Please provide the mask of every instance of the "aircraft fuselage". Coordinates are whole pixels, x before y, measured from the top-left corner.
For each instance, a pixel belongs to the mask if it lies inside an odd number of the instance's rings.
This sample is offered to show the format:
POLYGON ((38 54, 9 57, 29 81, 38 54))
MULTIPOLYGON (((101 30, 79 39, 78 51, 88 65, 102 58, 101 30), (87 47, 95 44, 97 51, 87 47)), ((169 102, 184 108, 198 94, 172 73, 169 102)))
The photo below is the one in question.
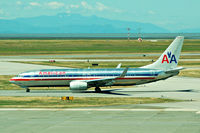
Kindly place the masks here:
MULTIPOLYGON (((119 68, 115 69, 45 69, 37 71, 31 71, 22 73, 15 77, 9 80, 11 82, 24 88, 31 87, 42 87, 63 86, 69 86, 71 81, 85 81, 99 79, 106 78, 119 77, 121 73, 122 73, 124 69, 123 68, 119 68)), ((142 84, 159 80, 164 79, 168 77, 170 77, 175 74, 165 74, 164 71, 160 70, 153 69, 135 68, 129 68, 126 74, 126 76, 121 78, 117 78, 115 81, 110 84, 104 85, 106 84, 91 86, 88 87, 99 87, 106 86, 135 85, 142 84)))

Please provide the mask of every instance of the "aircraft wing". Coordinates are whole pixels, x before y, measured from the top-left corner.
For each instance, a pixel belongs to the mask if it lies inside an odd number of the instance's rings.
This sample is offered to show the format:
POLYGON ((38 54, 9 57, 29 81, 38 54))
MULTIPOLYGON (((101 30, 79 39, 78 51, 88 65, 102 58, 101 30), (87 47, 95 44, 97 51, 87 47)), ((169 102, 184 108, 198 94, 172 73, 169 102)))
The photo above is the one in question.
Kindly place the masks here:
POLYGON ((115 79, 125 77, 126 74, 128 70, 128 66, 127 68, 125 68, 121 75, 119 77, 105 78, 101 79, 89 80, 86 81, 89 87, 90 86, 107 86, 112 85, 115 81, 115 79))

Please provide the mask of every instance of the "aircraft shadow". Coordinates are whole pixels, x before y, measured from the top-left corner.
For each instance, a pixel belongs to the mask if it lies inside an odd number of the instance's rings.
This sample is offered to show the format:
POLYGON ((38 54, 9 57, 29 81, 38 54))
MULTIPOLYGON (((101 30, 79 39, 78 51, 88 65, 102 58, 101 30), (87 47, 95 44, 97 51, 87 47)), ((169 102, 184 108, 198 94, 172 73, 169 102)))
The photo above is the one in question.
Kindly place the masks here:
POLYGON ((30 90, 30 93, 72 93, 70 91, 66 90, 30 90))
MULTIPOLYGON (((156 91, 157 90, 153 91, 139 91, 135 90, 131 91, 124 91, 121 89, 112 89, 110 90, 103 90, 99 93, 96 92, 92 90, 84 91, 86 92, 82 92, 80 93, 90 94, 88 93, 93 94, 91 93, 96 94, 103 94, 114 95, 125 96, 129 96, 132 94, 137 93, 153 93, 168 92, 193 92, 200 93, 198 92, 200 91, 191 89, 181 90, 164 90, 158 91, 160 90, 156 91), (131 93, 131 94, 127 94, 130 93, 131 93)), ((72 93, 71 91, 67 90, 31 90, 30 93, 45 93, 43 94, 48 93, 72 93)))
MULTIPOLYGON (((99 93, 95 92, 96 91, 92 91, 88 90, 90 91, 80 92, 75 92, 78 93, 86 93, 84 94, 88 93, 101 94, 119 95, 130 96, 129 94, 122 94, 121 92, 117 93, 119 92, 113 92, 120 89, 114 89, 112 90, 103 90, 99 93)), ((32 90, 28 93, 73 93, 71 91, 65 90, 59 90, 61 91, 55 90, 47 90, 49 91, 45 90, 32 90)))
POLYGON ((186 89, 188 90, 167 90, 153 91, 139 91, 135 90, 131 91, 118 91, 121 92, 130 92, 135 93, 133 92, 137 93, 141 93, 145 92, 146 93, 150 93, 155 92, 155 93, 159 92, 157 93, 162 92, 199 92, 199 91, 191 89, 186 89))
MULTIPOLYGON (((98 93, 94 91, 87 91, 82 93, 91 93, 104 94, 117 95, 131 96, 128 94, 121 93, 121 91, 117 92, 115 91, 120 90, 122 89, 113 89, 111 90, 103 90, 99 93, 98 93)), ((124 92, 125 92, 125 91, 124 90, 124 92)))

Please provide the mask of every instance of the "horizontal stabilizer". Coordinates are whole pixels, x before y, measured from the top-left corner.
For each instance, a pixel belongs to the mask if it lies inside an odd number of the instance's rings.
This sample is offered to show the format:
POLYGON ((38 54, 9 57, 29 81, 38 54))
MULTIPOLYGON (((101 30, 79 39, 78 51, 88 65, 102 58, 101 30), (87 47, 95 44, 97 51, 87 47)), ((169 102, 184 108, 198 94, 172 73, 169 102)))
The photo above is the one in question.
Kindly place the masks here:
POLYGON ((166 74, 175 72, 185 69, 184 67, 178 67, 174 69, 172 69, 165 71, 166 74))

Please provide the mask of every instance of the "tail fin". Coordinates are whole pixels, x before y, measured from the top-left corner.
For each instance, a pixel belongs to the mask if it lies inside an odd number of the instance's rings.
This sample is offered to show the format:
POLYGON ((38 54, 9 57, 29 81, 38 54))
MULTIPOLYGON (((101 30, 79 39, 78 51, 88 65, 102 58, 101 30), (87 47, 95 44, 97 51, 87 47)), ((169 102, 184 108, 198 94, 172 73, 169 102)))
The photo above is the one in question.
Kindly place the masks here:
POLYGON ((178 64, 178 59, 179 61, 180 54, 182 47, 184 39, 184 37, 182 36, 178 36, 170 45, 159 58, 157 61, 152 64, 145 66, 141 67, 144 68, 159 69, 163 70, 167 70, 176 68, 178 64))

